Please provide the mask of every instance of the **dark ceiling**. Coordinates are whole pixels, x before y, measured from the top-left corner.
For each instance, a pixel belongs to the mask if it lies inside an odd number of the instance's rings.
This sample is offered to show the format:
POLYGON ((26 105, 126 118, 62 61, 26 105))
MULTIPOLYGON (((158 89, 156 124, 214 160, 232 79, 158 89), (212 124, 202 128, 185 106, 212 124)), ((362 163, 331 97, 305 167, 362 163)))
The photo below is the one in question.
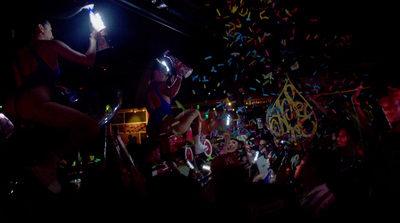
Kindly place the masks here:
MULTIPOLYGON (((8 52, 12 55, 24 36, 22 27, 32 12, 39 12, 49 17, 53 27, 54 36, 81 52, 85 52, 88 44, 89 29, 87 11, 78 9, 87 3, 95 3, 94 10, 100 12, 107 27, 107 38, 111 47, 98 53, 95 67, 88 69, 60 59, 60 65, 63 75, 61 79, 62 84, 72 89, 83 86, 113 88, 123 90, 123 108, 142 107, 144 90, 148 79, 148 66, 153 59, 161 57, 163 52, 168 49, 186 64, 195 69, 192 76, 184 80, 181 90, 176 99, 182 103, 198 102, 229 97, 234 99, 244 95, 262 95, 277 91, 280 79, 287 74, 297 80, 316 76, 337 79, 347 78, 348 82, 357 77, 380 70, 379 66, 393 58, 387 55, 399 45, 395 42, 394 26, 397 22, 393 8, 383 2, 371 4, 361 0, 353 1, 283 0, 279 1, 253 0, 165 0, 161 1, 143 0, 109 0, 85 1, 75 0, 53 1, 41 1, 15 2, 17 10, 11 17, 7 36, 10 43, 8 52), (271 71, 275 78, 266 84, 266 77, 271 71), (296 62, 300 68, 295 70, 291 69, 296 62), (233 52, 241 53, 239 57, 231 56, 233 52), (157 8, 164 2, 167 8, 157 8), (233 13, 234 6, 239 10, 233 13), (228 32, 234 25, 235 29, 228 32)), ((2 90, 2 98, 12 89, 12 72, 9 68, 3 75, 2 90)), ((324 83, 317 83, 323 92, 324 83)))

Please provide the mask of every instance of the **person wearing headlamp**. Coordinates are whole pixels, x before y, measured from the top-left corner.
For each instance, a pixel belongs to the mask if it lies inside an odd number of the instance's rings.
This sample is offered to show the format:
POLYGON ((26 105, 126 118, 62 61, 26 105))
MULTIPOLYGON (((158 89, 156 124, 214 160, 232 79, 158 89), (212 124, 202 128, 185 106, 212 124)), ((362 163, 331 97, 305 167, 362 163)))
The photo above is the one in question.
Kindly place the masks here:
POLYGON ((168 70, 166 65, 157 59, 153 63, 151 77, 150 76, 151 81, 146 91, 145 99, 146 103, 146 108, 149 114, 149 119, 146 131, 149 136, 157 138, 163 135, 169 135, 187 132, 191 126, 192 127, 195 153, 198 154, 203 153, 207 147, 201 141, 201 123, 202 119, 199 110, 192 108, 183 111, 175 117, 171 109, 171 104, 172 98, 176 96, 181 86, 183 74, 179 66, 183 66, 181 62, 175 69, 178 75, 171 77, 171 84, 168 84, 168 70))

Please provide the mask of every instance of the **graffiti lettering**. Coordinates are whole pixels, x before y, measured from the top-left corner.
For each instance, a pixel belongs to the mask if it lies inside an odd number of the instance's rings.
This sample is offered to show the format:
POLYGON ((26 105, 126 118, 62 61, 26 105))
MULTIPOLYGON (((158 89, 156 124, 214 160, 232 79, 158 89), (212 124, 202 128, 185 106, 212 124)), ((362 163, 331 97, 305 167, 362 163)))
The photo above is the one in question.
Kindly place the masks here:
POLYGON ((272 134, 277 138, 280 138, 286 135, 290 141, 295 141, 301 138, 305 138, 313 136, 316 133, 318 124, 317 118, 311 106, 306 100, 298 91, 288 77, 286 83, 277 97, 274 102, 268 109, 266 117, 267 125, 272 134))

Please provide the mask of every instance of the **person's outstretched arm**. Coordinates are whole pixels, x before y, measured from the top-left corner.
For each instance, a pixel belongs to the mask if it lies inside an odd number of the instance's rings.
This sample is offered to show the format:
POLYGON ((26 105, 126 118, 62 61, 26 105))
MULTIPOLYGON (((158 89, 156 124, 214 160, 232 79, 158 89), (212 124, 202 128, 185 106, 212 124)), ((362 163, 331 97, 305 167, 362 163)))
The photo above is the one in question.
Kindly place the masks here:
POLYGON ((374 136, 375 134, 372 126, 368 124, 369 120, 366 114, 362 110, 360 102, 357 101, 357 99, 361 91, 362 86, 360 85, 357 89, 356 87, 355 93, 352 95, 351 100, 357 117, 361 128, 362 129, 368 134, 371 136, 374 136))
POLYGON ((181 84, 182 80, 182 76, 178 75, 177 75, 172 85, 168 86, 169 85, 165 82, 162 82, 158 85, 162 93, 168 96, 169 97, 175 97, 179 91, 181 84))
POLYGON ((61 41, 57 40, 52 40, 55 45, 56 51, 58 55, 70 61, 90 67, 92 67, 94 64, 96 53, 96 48, 97 38, 99 38, 101 34, 101 33, 95 30, 93 30, 90 35, 89 42, 89 46, 85 54, 79 52, 74 50, 71 48, 66 44, 61 41))

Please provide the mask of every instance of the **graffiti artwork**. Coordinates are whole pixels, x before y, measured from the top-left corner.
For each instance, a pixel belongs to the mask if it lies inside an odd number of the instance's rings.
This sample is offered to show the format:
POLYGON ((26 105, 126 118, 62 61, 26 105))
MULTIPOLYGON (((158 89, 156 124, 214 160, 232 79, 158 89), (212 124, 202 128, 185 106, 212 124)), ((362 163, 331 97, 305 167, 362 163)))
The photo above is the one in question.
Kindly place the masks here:
POLYGON ((273 104, 269 107, 266 115, 267 127, 276 138, 287 137, 287 141, 297 141, 298 139, 311 137, 316 133, 318 125, 318 120, 311 106, 307 101, 300 93, 287 77, 286 82, 278 96, 276 98, 273 104))

